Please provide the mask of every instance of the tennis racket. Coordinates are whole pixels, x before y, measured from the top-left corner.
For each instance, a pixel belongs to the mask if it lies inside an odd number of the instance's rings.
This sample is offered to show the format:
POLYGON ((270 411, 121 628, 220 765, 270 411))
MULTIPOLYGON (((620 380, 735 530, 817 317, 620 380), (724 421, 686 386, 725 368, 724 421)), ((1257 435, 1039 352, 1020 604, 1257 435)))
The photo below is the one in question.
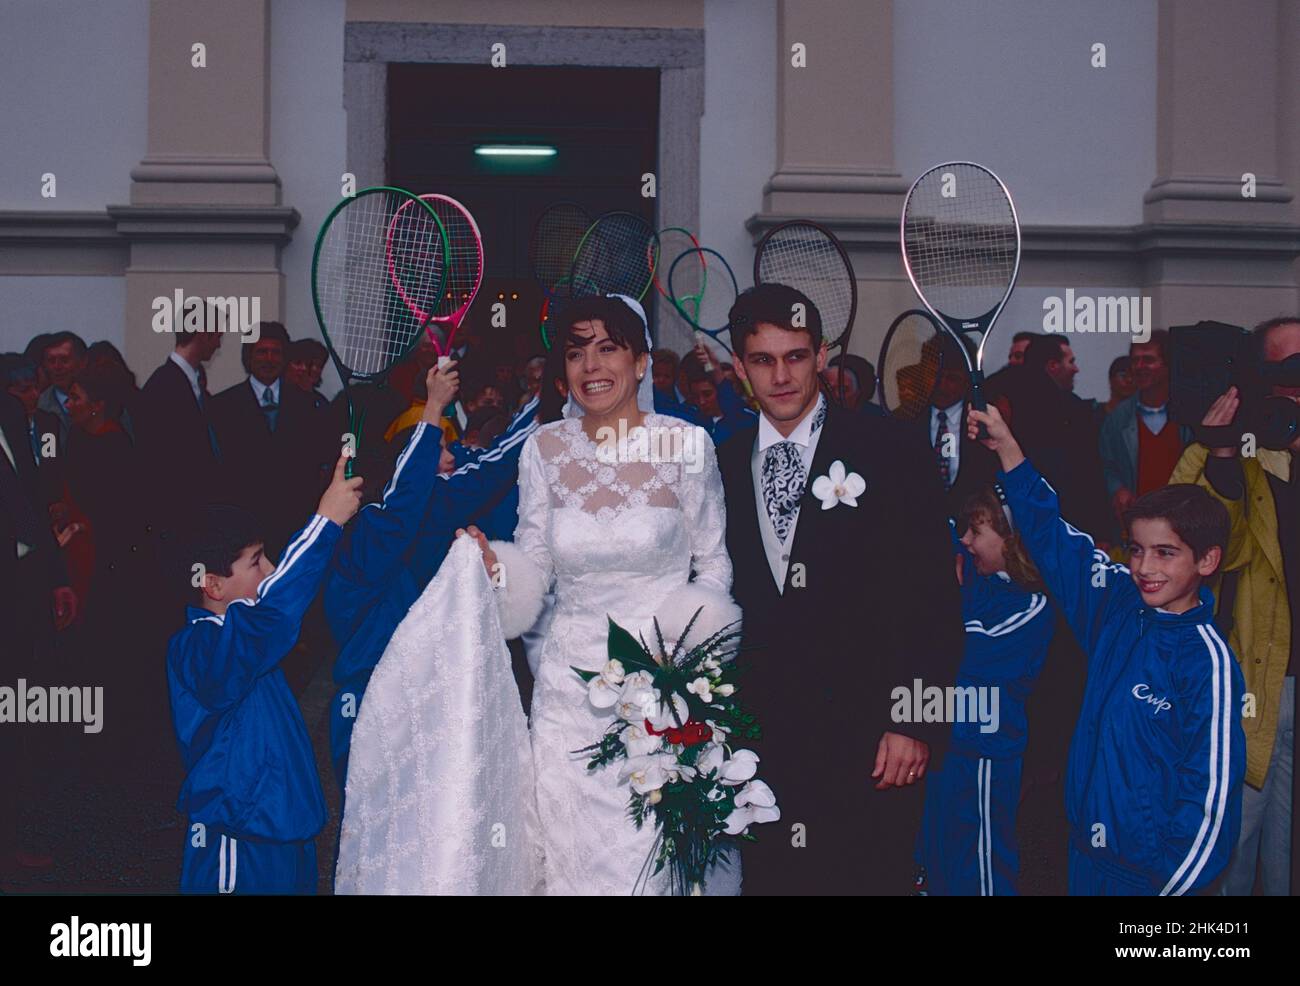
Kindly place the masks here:
MULTIPOLYGON (((550 289, 543 304, 541 326, 542 340, 547 352, 553 347, 559 327, 562 323, 565 311, 573 299, 573 293, 570 288, 570 278, 566 276, 550 289)), ((581 291, 582 297, 598 293, 594 285, 588 285, 581 291)))
MULTIPOLYGON (((474 300, 482 283, 484 268, 484 252, 481 234, 473 215, 457 200, 445 195, 430 193, 419 196, 438 217, 446 234, 448 249, 447 272, 443 290, 433 312, 429 314, 427 330, 440 355, 451 348, 454 338, 474 300), (435 334, 436 328, 444 341, 440 347, 435 334)), ((412 308, 412 314, 423 318, 425 314, 416 301, 400 288, 400 278, 394 270, 395 283, 399 283, 399 292, 412 308)), ((398 225, 413 206, 407 202, 394 218, 394 226, 398 225)))
POLYGON ((813 302, 821 317, 824 339, 829 347, 839 346, 842 352, 846 351, 857 308, 856 277, 847 254, 839 240, 829 231, 817 224, 806 220, 795 220, 778 225, 766 233, 758 246, 754 262, 754 283, 780 283, 799 290, 813 302))
MULTIPOLYGON (((677 258, 687 251, 700 249, 700 244, 694 235, 684 227, 666 227, 658 231, 660 255, 665 263, 657 263, 653 278, 653 284, 658 293, 673 305, 674 309, 686 308, 689 313, 698 309, 699 302, 706 285, 705 275, 706 270, 702 257, 699 270, 701 276, 695 292, 673 295, 667 286, 667 274, 671 271, 663 269, 668 257, 677 258)), ((685 277, 680 287, 686 288, 685 277)), ((692 321, 693 316, 686 319, 692 321)))
POLYGON ((660 256, 659 238, 653 227, 645 219, 628 212, 616 211, 603 214, 585 232, 574 255, 569 276, 569 294, 574 299, 594 295, 623 294, 640 301, 651 286, 660 256))
POLYGON ((879 378, 878 399, 881 407, 894 417, 909 421, 919 421, 927 413, 943 367, 943 354, 938 342, 943 329, 931 314, 923 309, 911 309, 900 314, 891 324, 885 335, 877 365, 879 378))
POLYGON ((903 260, 906 273, 922 303, 956 339, 971 374, 971 405, 982 412, 987 407, 982 388, 984 351, 990 332, 1015 285, 1020 259, 1020 229, 1014 204, 1003 182, 991 170, 972 162, 948 162, 927 170, 913 184, 905 200, 900 227, 903 260), (963 335, 979 336, 972 362, 963 335))
MULTIPOLYGON (((738 296, 738 284, 733 270, 722 255, 711 248, 697 247, 683 252, 675 258, 668 271, 668 296, 677 312, 697 332, 708 336, 734 357, 734 350, 730 343, 730 311, 738 296)), ((747 379, 741 379, 746 396, 753 397, 752 388, 747 379)), ((711 373, 715 367, 706 359, 704 370, 711 373)), ((709 350, 706 342, 704 348, 706 355, 709 350)))
POLYGON ((558 299, 568 299, 568 287, 574 254, 591 223, 590 215, 582 206, 570 201, 556 203, 546 208, 535 223, 529 242, 529 261, 533 276, 543 291, 543 300, 539 316, 539 327, 544 343, 549 351, 551 341, 547 328, 551 306, 558 299))
MULTIPOLYGON (((417 344, 442 295, 447 273, 447 241, 443 226, 431 207, 406 190, 381 186, 362 190, 338 203, 325 219, 317 235, 312 262, 312 296, 321 333, 342 382, 349 412, 349 433, 355 458, 364 417, 357 419, 350 382, 379 380, 417 344), (393 223, 399 212, 404 213, 401 223, 393 223)), ((350 459, 347 474, 353 472, 350 459)))

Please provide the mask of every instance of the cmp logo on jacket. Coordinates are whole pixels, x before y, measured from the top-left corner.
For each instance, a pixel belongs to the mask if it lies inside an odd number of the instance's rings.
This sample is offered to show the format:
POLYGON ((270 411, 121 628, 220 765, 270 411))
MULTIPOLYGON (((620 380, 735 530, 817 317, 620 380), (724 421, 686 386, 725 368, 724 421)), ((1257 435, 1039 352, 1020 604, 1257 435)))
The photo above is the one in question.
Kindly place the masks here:
POLYGON ((1172 705, 1165 696, 1155 696, 1152 692, 1150 686, 1143 681, 1134 685, 1131 691, 1132 695, 1140 701, 1150 704, 1154 708, 1153 717, 1157 717, 1161 711, 1172 709, 1172 705))
POLYGON ((54 957, 130 957, 134 966, 149 966, 151 959, 151 923, 91 923, 81 924, 77 915, 73 915, 68 924, 58 923, 51 926, 50 954, 54 957))

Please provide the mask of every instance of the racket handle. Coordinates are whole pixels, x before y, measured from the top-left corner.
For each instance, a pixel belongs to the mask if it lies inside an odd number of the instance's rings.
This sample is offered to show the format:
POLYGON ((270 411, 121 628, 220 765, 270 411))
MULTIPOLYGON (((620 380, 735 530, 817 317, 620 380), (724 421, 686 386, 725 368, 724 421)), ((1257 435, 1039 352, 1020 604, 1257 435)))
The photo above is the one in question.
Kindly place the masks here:
MULTIPOLYGON (((983 412, 987 410, 987 405, 982 386, 984 378, 981 369, 973 369, 970 371, 971 381, 970 401, 973 409, 983 412)), ((977 428, 977 438, 985 440, 988 436, 987 427, 982 423, 977 428)), ((1003 503, 1005 508, 1005 501, 1003 497, 1003 503)))
POLYGON ((345 464, 345 479, 353 478, 356 458, 359 454, 361 430, 364 426, 365 414, 365 408, 358 419, 349 391, 347 397, 349 420, 349 429, 353 442, 352 448, 353 452, 345 464))
POLYGON ((704 355, 702 363, 705 372, 712 374, 714 368, 708 347, 701 338, 702 333, 696 331, 696 343, 704 355))

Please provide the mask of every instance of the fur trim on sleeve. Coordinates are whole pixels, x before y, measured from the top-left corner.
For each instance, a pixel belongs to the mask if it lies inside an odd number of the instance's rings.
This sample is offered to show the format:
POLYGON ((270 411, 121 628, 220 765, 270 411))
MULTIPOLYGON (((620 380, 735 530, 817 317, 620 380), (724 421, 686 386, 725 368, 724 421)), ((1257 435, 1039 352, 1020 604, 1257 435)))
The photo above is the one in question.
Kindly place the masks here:
MULTIPOLYGON (((655 615, 665 641, 677 641, 696 612, 701 611, 683 645, 689 649, 730 624, 738 624, 743 612, 729 595, 696 583, 689 583, 670 593, 656 609, 655 615)), ((646 633, 646 641, 653 641, 653 624, 646 633)))
POLYGON ((494 579, 499 618, 505 638, 510 639, 520 636, 535 624, 542 611, 545 588, 542 572, 526 553, 511 542, 495 541, 488 542, 496 554, 501 568, 499 577, 494 579))

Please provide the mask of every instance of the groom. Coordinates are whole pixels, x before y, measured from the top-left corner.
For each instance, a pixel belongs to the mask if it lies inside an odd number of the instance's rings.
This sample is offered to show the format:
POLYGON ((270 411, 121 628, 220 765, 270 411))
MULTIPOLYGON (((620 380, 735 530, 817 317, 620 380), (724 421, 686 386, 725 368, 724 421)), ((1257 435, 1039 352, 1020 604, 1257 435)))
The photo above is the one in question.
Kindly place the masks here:
POLYGON ((891 419, 849 414, 828 403, 817 385, 827 357, 819 313, 806 295, 781 284, 762 284, 742 293, 729 314, 737 371, 751 386, 762 411, 757 427, 738 433, 717 451, 726 495, 727 545, 735 571, 734 596, 744 611, 742 703, 762 724, 759 775, 775 791, 782 818, 751 829, 758 842, 743 844, 745 894, 907 894, 914 878, 913 844, 922 809, 925 773, 935 768, 952 724, 914 721, 913 685, 946 687, 954 682, 964 637, 950 542, 932 453, 912 430, 891 419), (845 477, 830 475, 836 462, 843 464, 845 477))

